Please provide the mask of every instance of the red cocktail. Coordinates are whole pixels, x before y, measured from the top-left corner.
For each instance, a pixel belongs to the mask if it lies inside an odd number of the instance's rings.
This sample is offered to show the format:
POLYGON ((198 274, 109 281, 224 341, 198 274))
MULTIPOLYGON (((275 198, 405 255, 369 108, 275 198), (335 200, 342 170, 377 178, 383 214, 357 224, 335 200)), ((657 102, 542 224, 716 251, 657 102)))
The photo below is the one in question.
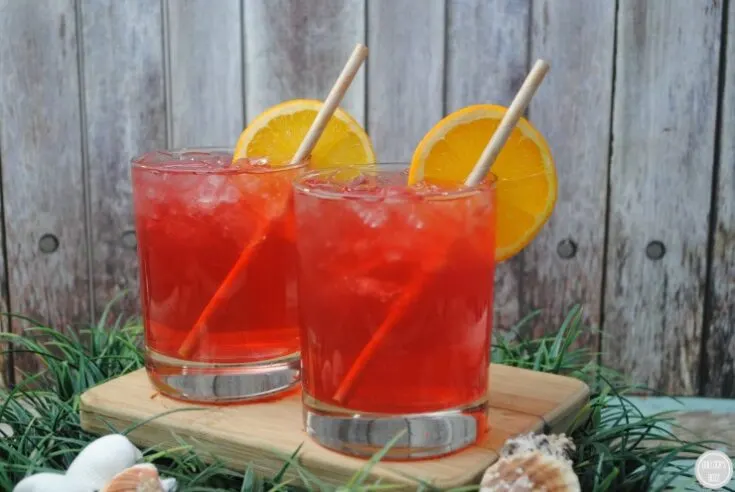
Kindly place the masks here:
POLYGON ((298 384, 299 346, 296 304, 296 273, 291 183, 304 166, 270 167, 266 162, 242 160, 233 165, 230 151, 200 150, 148 153, 133 160, 132 173, 148 372, 151 378, 165 394, 180 398, 204 401, 235 401, 272 395, 298 384))
POLYGON ((371 455, 401 430, 407 431, 388 455, 397 458, 424 457, 444 454, 470 445, 485 432, 492 311, 495 244, 494 184, 490 183, 471 188, 433 184, 407 188, 405 166, 380 166, 355 177, 356 169, 311 172, 296 181, 294 196, 299 274, 299 306, 301 329, 305 422, 308 433, 321 444, 350 454, 371 455))

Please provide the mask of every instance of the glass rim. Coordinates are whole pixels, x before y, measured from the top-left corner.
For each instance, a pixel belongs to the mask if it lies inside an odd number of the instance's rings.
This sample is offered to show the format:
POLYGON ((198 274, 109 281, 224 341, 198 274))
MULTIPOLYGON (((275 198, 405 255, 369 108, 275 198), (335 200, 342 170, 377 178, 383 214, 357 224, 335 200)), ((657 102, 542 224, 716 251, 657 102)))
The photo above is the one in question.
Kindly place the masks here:
MULTIPOLYGON (((308 159, 298 163, 273 166, 255 166, 242 168, 235 166, 206 169, 167 168, 159 166, 161 163, 172 162, 176 161, 175 157, 188 152, 195 153, 209 154, 213 156, 217 153, 232 158, 234 151, 234 147, 220 146, 191 146, 189 147, 178 147, 169 149, 165 148, 153 149, 137 155, 130 160, 131 168, 154 171, 161 173, 170 174, 231 175, 278 173, 308 166, 308 159), (170 154, 175 158, 158 162, 146 162, 146 159, 160 152, 170 154)), ((251 157, 252 160, 258 157, 251 157)), ((204 156, 202 160, 207 160, 204 156)))
MULTIPOLYGON (((380 162, 333 167, 310 170, 296 177, 291 184, 295 190, 304 194, 324 199, 345 199, 375 201, 376 197, 357 190, 344 191, 310 187, 304 183, 308 179, 335 173, 349 169, 358 170, 373 169, 377 172, 383 171, 388 172, 399 172, 409 168, 410 162, 395 161, 397 162, 380 162)), ((461 185, 458 189, 424 190, 416 190, 416 194, 394 196, 390 197, 390 201, 400 201, 420 199, 445 200, 464 198, 495 190, 498 178, 495 174, 489 173, 489 178, 477 185, 471 186, 461 185)))

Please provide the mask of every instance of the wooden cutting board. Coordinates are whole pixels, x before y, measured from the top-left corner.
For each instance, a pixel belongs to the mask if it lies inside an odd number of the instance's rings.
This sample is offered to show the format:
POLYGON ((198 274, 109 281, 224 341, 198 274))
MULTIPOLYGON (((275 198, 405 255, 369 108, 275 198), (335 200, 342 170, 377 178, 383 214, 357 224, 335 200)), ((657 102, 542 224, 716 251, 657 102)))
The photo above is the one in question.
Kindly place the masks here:
MULTIPOLYGON (((204 454, 215 455, 233 469, 242 470, 249 465, 259 474, 273 476, 298 446, 303 444, 299 456, 300 463, 325 482, 336 485, 343 484, 365 464, 364 460, 343 455, 318 446, 303 431, 300 392, 296 392, 279 400, 245 405, 203 406, 173 400, 158 394, 142 369, 87 390, 81 397, 81 422, 84 429, 95 434, 108 434, 113 428, 120 432, 147 420, 127 435, 139 447, 172 447, 181 444, 176 439, 182 439, 204 454)), ((527 432, 564 433, 588 400, 589 390, 585 384, 575 379, 494 364, 490 367, 490 391, 489 434, 480 444, 443 458, 410 462, 384 462, 373 468, 369 480, 381 478, 381 482, 405 485, 405 489, 416 489, 417 478, 442 489, 477 483, 487 467, 497 460, 497 452, 509 437, 527 432)), ((290 468, 286 476, 298 484, 301 478, 290 468)))

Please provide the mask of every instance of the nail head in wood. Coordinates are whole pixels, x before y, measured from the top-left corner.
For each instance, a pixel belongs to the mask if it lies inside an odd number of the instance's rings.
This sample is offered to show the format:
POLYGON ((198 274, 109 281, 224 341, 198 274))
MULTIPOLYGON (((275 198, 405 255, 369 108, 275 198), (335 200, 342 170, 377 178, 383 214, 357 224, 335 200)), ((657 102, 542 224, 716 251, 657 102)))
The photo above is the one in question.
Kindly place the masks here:
POLYGON ((129 249, 135 249, 137 246, 137 239, 135 231, 131 230, 126 230, 121 236, 121 241, 124 248, 129 249))
POLYGON ((648 243, 646 247, 646 255, 649 259, 654 260, 660 260, 664 256, 666 251, 665 246, 661 241, 656 240, 648 243))
POLYGON ((39 248, 42 253, 49 254, 54 252, 58 249, 59 245, 59 240, 55 235, 51 234, 44 234, 39 240, 39 248))
POLYGON ((573 258, 576 254, 577 250, 577 246, 575 242, 571 239, 564 239, 558 243, 557 248, 557 252, 560 257, 564 259, 569 259, 573 258))

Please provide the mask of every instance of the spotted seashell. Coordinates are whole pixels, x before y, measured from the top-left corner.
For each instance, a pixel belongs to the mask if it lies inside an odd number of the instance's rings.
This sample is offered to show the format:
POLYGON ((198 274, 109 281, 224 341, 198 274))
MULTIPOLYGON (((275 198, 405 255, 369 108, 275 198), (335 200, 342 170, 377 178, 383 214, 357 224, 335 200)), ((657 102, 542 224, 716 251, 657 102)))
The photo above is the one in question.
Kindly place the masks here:
POLYGON ((581 492, 580 482, 569 463, 545 454, 539 451, 534 451, 501 458, 494 464, 486 470, 481 483, 480 492, 581 492))
POLYGON ((506 441, 500 452, 500 457, 507 457, 528 452, 538 451, 544 454, 571 464, 569 457, 570 453, 576 449, 574 443, 564 434, 552 435, 528 433, 511 438, 506 441))
POLYGON ((100 492, 165 492, 157 470, 155 466, 148 464, 139 464, 126 469, 116 475, 102 488, 100 492))

